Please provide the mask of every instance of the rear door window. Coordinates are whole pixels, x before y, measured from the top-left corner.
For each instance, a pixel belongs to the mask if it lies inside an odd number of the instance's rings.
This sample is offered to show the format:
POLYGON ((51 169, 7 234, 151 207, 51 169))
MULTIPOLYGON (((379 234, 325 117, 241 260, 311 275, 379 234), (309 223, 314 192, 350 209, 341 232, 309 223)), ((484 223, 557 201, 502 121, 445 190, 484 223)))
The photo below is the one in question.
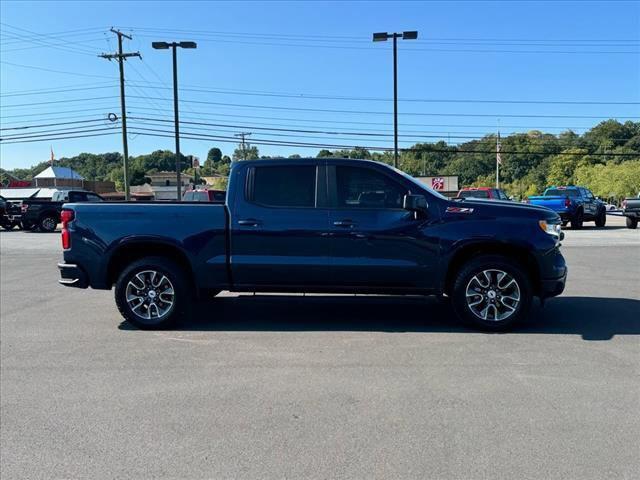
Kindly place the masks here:
POLYGON ((283 207, 315 207, 316 177, 316 165, 296 165, 294 166, 259 166, 253 168, 253 172, 250 176, 252 185, 249 189, 249 199, 255 203, 266 206, 283 207))

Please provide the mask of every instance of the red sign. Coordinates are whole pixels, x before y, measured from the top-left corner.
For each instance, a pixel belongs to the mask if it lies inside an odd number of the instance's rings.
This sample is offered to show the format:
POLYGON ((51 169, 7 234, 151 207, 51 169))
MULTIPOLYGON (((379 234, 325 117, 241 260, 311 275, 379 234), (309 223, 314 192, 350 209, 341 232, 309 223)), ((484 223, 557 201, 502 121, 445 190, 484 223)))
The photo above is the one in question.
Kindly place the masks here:
POLYGON ((444 178, 442 177, 435 177, 433 178, 432 179, 432 188, 435 190, 444 190, 444 178))

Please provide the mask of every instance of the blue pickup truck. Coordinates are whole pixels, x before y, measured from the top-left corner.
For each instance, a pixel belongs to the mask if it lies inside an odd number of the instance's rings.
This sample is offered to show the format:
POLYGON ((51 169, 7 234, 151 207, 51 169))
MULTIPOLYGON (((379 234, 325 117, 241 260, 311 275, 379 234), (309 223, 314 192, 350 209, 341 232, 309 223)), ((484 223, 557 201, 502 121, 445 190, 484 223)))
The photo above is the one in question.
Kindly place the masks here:
POLYGON ((547 209, 510 202, 452 201, 398 170, 380 163, 358 159, 298 159, 243 161, 232 164, 226 203, 81 203, 64 205, 62 237, 64 262, 59 264, 63 286, 110 290, 115 284, 115 301, 123 317, 141 328, 165 328, 189 314, 192 297, 209 298, 221 291, 300 292, 436 295, 449 297, 458 316, 480 328, 490 330, 505 329, 526 316, 534 295, 542 299, 562 293, 568 271, 559 247, 562 234, 559 215, 547 209))
POLYGON ((606 223, 606 210, 604 202, 596 198, 588 188, 573 186, 560 186, 547 188, 542 196, 534 196, 528 197, 528 203, 534 205, 546 207, 558 213, 562 220, 562 225, 565 226, 570 222, 573 229, 580 229, 585 221, 594 221, 597 227, 604 227, 606 223))

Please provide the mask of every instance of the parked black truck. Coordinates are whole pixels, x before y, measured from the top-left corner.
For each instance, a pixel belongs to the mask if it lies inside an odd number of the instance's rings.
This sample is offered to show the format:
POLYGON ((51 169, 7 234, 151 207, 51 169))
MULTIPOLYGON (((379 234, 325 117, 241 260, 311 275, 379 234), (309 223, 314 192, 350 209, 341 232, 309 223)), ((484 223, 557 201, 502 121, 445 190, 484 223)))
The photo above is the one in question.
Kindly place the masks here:
POLYGON ((626 198, 623 202, 622 207, 622 213, 626 218, 626 226, 631 229, 636 229, 640 218, 640 192, 637 197, 632 197, 626 198))
POLYGON ((0 227, 6 230, 11 230, 20 225, 21 216, 21 212, 20 205, 15 202, 10 201, 1 196, 0 197, 0 227))
POLYGON ((568 271, 560 249, 561 231, 559 215, 548 209, 506 201, 450 200, 402 172, 380 163, 360 160, 315 158, 235 162, 231 170, 225 205, 205 202, 66 204, 62 211, 64 263, 59 264, 62 285, 82 288, 115 289, 115 301, 123 317, 141 328, 164 328, 189 313, 193 296, 208 297, 222 290, 247 291, 408 294, 448 296, 458 316, 486 330, 504 329, 526 316, 534 296, 544 299, 562 293, 568 271))
POLYGON ((61 190, 56 192, 54 197, 50 200, 44 199, 26 199, 22 201, 21 208, 22 212, 21 221, 22 228, 26 230, 38 229, 43 232, 54 232, 61 220, 61 215, 62 207, 64 203, 96 202, 102 202, 103 198, 99 195, 92 192, 81 190, 61 190))

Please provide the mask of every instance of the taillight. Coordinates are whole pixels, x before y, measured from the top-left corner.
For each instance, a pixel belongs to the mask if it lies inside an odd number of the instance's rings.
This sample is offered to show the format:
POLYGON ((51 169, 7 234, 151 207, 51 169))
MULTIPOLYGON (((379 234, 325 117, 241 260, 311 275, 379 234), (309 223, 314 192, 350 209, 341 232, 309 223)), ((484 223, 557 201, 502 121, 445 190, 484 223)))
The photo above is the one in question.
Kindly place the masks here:
POLYGON ((571 201, 569 197, 566 197, 564 203, 565 207, 568 208, 571 206, 571 201))
POLYGON ((68 250, 71 246, 71 242, 70 233, 67 227, 69 222, 73 221, 75 217, 74 211, 70 210, 62 210, 61 214, 62 230, 61 232, 62 244, 63 249, 68 250))

